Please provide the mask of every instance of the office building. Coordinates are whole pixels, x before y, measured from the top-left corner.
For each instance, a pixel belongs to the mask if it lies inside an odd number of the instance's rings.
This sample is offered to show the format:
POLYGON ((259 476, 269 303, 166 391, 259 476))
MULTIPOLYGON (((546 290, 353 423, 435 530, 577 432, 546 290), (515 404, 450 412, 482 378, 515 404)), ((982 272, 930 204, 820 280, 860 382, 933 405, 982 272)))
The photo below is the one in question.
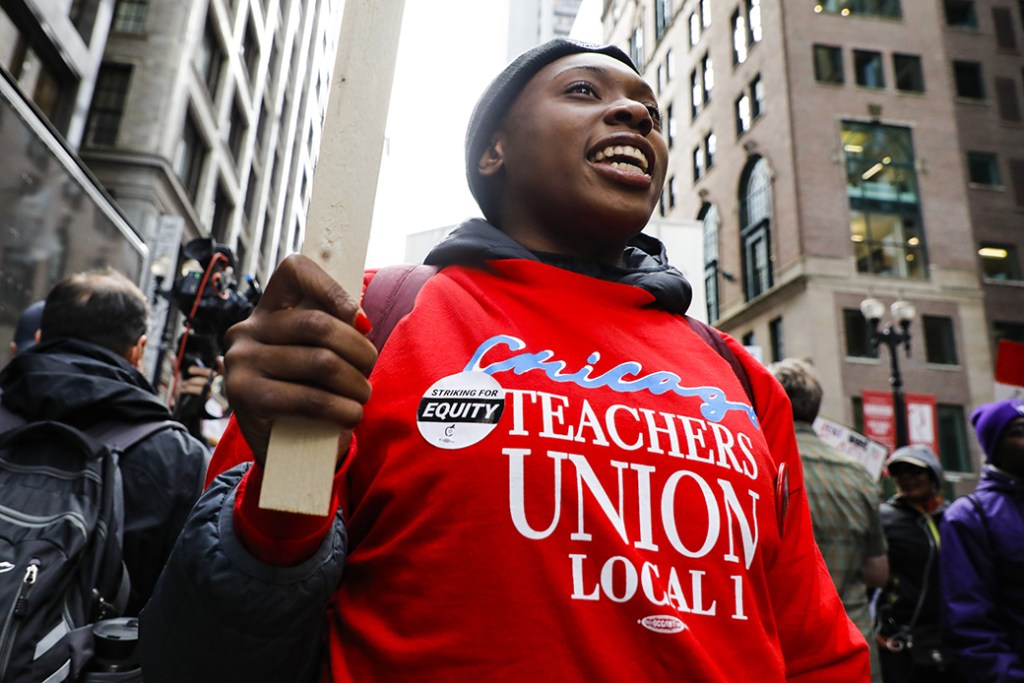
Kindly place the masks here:
POLYGON ((811 358, 824 378, 824 416, 864 431, 864 405, 870 392, 889 392, 890 362, 887 348, 873 349, 860 302, 866 298, 909 301, 917 311, 910 325, 910 355, 896 347, 904 386, 911 398, 936 407, 911 414, 911 436, 931 433, 947 469, 969 481, 981 460, 966 420, 973 406, 992 399, 994 355, 999 338, 1024 340, 1024 287, 1018 258, 1024 244, 1024 137, 1021 133, 1023 6, 1003 0, 920 2, 893 0, 829 0, 785 3, 762 0, 605 0, 602 18, 607 38, 629 52, 659 93, 672 158, 659 213, 666 217, 701 221, 704 229, 704 274, 707 318, 745 343, 760 348, 766 361, 792 356, 811 358))

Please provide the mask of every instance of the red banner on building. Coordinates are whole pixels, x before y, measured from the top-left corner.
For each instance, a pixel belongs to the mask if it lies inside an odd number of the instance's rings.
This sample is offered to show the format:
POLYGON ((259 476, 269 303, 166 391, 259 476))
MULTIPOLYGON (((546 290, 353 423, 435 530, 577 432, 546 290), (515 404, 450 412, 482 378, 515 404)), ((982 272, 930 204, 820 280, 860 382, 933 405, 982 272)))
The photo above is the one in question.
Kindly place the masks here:
MULTIPOLYGON (((862 394, 864 429, 865 436, 886 446, 890 451, 895 449, 896 440, 895 415, 892 392, 865 390, 862 394)), ((936 404, 935 395, 905 394, 907 414, 908 439, 910 444, 925 445, 939 455, 936 404)))

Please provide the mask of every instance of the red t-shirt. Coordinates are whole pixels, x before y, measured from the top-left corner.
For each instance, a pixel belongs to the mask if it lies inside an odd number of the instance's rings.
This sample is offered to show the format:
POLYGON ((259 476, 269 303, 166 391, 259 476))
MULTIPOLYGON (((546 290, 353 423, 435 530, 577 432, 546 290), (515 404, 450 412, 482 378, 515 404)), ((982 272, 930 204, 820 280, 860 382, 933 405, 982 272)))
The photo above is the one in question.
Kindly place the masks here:
MULTIPOLYGON (((350 548, 343 580, 335 595, 329 667, 335 682, 382 680, 556 680, 821 681, 868 680, 867 646, 847 618, 813 540, 788 400, 769 373, 730 339, 753 383, 759 417, 753 416, 742 388, 729 366, 677 316, 649 306, 653 296, 642 290, 527 261, 496 261, 488 271, 449 267, 426 283, 412 313, 396 327, 370 378, 375 389, 356 434, 359 446, 343 463, 335 488, 349 529, 350 548)), ((245 541, 270 558, 286 524, 270 534, 248 536, 268 519, 240 523, 245 541)), ((245 518, 252 489, 246 490, 235 516, 245 518)), ((217 463, 245 456, 224 451, 217 463)))

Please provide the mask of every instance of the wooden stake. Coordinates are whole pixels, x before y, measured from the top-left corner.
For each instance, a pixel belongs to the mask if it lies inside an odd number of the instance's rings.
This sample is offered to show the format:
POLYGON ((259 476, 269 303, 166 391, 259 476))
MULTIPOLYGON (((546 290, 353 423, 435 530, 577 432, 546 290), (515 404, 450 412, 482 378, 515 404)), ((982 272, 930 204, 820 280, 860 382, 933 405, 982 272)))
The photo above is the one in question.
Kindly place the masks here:
MULTIPOLYGON (((353 297, 359 297, 381 158, 404 0, 345 0, 330 95, 313 186, 302 252, 332 274, 353 297)), ((260 499, 260 507, 319 516, 328 514, 339 432, 337 425, 300 418, 279 419, 271 433, 260 499)))

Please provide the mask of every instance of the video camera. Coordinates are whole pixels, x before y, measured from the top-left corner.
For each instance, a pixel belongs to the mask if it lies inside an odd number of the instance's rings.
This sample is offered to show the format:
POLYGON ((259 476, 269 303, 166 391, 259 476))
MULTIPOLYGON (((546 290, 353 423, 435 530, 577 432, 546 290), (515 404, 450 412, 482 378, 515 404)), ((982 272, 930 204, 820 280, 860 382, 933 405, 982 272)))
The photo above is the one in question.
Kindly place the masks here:
POLYGON ((187 345, 188 352, 202 362, 204 367, 211 367, 224 349, 224 336, 228 328, 248 317, 258 302, 262 293, 258 284, 250 274, 245 276, 246 288, 242 292, 235 277, 236 257, 228 246, 216 243, 211 237, 191 239, 183 248, 184 263, 181 276, 175 283, 171 297, 185 317, 190 329, 187 345))
MULTIPOLYGON (((179 345, 180 351, 176 364, 180 376, 185 377, 190 367, 214 368, 218 357, 224 353, 224 335, 230 327, 248 317, 258 302, 262 292, 256 280, 250 274, 245 277, 246 288, 241 292, 235 273, 237 266, 235 255, 230 248, 207 237, 194 239, 184 245, 182 274, 174 284, 170 298, 184 315, 188 326, 179 345)), ((182 395, 176 403, 174 414, 195 436, 201 436, 201 420, 211 418, 205 408, 206 396, 182 395)))

